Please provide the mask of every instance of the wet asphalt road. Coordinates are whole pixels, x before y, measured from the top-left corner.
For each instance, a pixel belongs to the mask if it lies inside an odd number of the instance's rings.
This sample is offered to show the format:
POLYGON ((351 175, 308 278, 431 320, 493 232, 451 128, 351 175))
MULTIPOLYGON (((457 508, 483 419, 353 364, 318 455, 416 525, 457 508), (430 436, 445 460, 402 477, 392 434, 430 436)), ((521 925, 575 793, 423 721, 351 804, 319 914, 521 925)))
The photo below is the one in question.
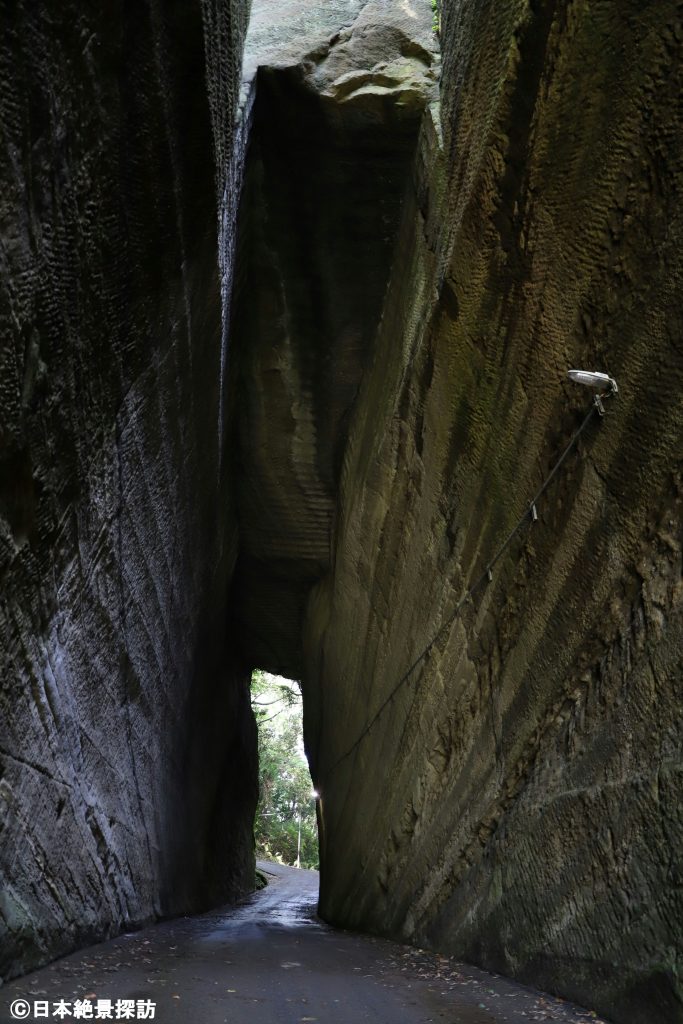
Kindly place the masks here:
POLYGON ((73 1020, 76 999, 92 1006, 92 1019, 97 1019, 98 1000, 112 1000, 112 1020, 117 1018, 116 1000, 133 1000, 137 1020, 138 1000, 151 1000, 155 1005, 154 1020, 164 1024, 361 1024, 367 1020, 377 1024, 525 1024, 535 1021, 561 1021, 567 1024, 598 1024, 600 1017, 447 958, 382 940, 335 930, 315 919, 318 873, 261 863, 271 883, 240 906, 165 922, 82 951, 0 988, 0 1024, 13 1022, 9 1006, 19 998, 27 1001, 18 1007, 23 1019, 73 1020), (47 1002, 50 1016, 36 1019, 32 1011, 36 1000, 47 1002), (61 998, 71 1011, 61 1018, 53 1014, 54 1004, 61 998))

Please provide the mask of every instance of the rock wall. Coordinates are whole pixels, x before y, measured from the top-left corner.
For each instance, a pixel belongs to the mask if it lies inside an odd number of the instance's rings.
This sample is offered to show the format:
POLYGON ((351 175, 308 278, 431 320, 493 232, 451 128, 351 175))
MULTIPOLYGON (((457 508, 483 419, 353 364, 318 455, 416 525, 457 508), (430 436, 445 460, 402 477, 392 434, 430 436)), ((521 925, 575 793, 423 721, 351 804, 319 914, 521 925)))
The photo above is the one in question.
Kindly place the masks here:
POLYGON ((681 571, 681 443, 683 436, 681 154, 681 13, 677 3, 445 1, 442 14, 442 117, 426 117, 380 324, 351 418, 335 513, 329 571, 308 596, 303 636, 308 747, 321 797, 322 913, 329 920, 447 949, 467 959, 567 996, 628 1024, 683 1021, 680 969, 682 947, 681 686, 683 618, 681 571), (605 370, 616 377, 621 393, 591 422, 529 520, 495 567, 491 583, 477 590, 402 688, 389 695, 516 523, 590 405, 590 394, 565 379, 570 366, 605 370))
POLYGON ((241 209, 231 347, 233 465, 241 544, 235 583, 235 612, 252 663, 296 679, 302 675, 301 622, 310 589, 330 568, 330 539, 340 473, 353 405, 374 341, 393 256, 423 110, 437 96, 436 46, 429 7, 420 0, 402 6, 375 0, 370 3, 285 5, 280 22, 269 3, 255 4, 245 53, 246 77, 251 79, 253 117, 245 186, 241 209), (292 34, 302 10, 306 15, 301 34, 292 34))
POLYGON ((3 128, 0 284, 0 976, 12 976, 78 945, 156 916, 195 909, 245 892, 253 880, 252 820, 256 753, 245 664, 234 654, 226 597, 237 547, 236 519, 221 452, 221 365, 236 197, 229 188, 246 3, 152 1, 133 4, 4 4, 0 78, 0 120, 3 128))
POLYGON ((307 744, 321 799, 322 911, 329 920, 435 946, 591 1005, 624 1024, 681 1023, 681 656, 683 633, 681 562, 681 13, 675 1, 444 0, 440 110, 434 99, 438 65, 428 0, 259 1, 247 46, 242 119, 234 132, 245 8, 236 2, 152 0, 100 9, 7 4, 0 70, 3 149, 0 388, 0 973, 9 976, 117 928, 236 896, 251 883, 255 744, 245 682, 253 664, 303 677, 307 744), (620 383, 603 419, 594 418, 485 585, 454 615, 581 421, 590 399, 564 377, 570 365, 608 370, 620 383), (237 204, 249 132, 253 137, 235 252, 237 204))

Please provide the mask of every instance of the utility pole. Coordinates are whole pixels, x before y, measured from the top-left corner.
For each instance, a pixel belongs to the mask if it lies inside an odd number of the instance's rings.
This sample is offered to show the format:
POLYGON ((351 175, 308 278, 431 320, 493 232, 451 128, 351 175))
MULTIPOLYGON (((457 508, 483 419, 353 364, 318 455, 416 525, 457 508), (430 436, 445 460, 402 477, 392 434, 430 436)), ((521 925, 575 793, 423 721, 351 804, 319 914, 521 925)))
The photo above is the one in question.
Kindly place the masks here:
POLYGON ((296 867, 300 869, 301 837, 301 830, 302 818, 301 807, 299 807, 298 812, 298 841, 297 854, 296 867))

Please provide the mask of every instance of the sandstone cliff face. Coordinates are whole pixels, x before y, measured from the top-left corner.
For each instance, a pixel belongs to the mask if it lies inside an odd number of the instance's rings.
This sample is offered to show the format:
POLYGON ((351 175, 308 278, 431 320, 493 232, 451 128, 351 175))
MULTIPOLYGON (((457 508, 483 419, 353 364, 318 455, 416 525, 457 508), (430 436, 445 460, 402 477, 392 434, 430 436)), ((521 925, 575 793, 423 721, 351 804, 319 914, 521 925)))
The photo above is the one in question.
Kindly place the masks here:
POLYGON ((354 22, 322 43, 263 23, 247 61, 262 67, 255 88, 253 140, 243 205, 233 340, 235 485, 243 539, 233 599, 251 661, 304 678, 308 748, 321 797, 322 911, 329 920, 434 945, 583 1001, 623 1021, 681 1020, 677 967, 680 950, 681 593, 680 116, 676 101, 680 26, 673 4, 650 10, 452 3, 443 12, 442 110, 435 109, 429 84, 435 65, 426 5, 360 4, 354 22), (604 420, 594 420, 526 526, 496 566, 491 585, 480 588, 375 722, 374 715, 498 549, 589 407, 590 396, 565 380, 568 367, 584 365, 609 370, 622 385, 604 420), (386 68, 410 57, 416 102, 407 118, 396 95, 372 95, 387 84, 386 68), (366 24, 376 25, 381 54, 366 44, 366 24))
POLYGON ((252 89, 250 145, 238 245, 238 274, 231 333, 231 360, 234 478, 241 541, 233 604, 252 663, 300 679, 302 618, 310 588, 330 567, 330 542, 340 472, 353 404, 372 349, 395 248, 403 201, 414 157, 422 113, 437 93, 436 47, 429 8, 422 0, 398 5, 373 0, 368 3, 255 5, 247 41, 245 73, 252 89))
POLYGON ((313 589, 306 607, 304 633, 308 742, 321 799, 322 913, 328 919, 450 949, 468 959, 574 998, 628 1024, 683 1020, 679 974, 682 942, 681 658, 683 631, 681 568, 682 298, 680 10, 676 4, 499 3, 446 1, 442 18, 442 119, 426 118, 380 323, 349 426, 334 524, 330 571, 313 589), (528 524, 495 568, 492 583, 478 591, 358 745, 356 739, 515 524, 588 407, 590 396, 565 380, 566 369, 583 365, 613 373, 622 389, 603 420, 595 419, 541 501, 538 523, 528 524))
MULTIPOLYGON (((223 315, 217 249, 216 187, 228 236, 233 198, 227 189, 246 4, 186 3, 4 5, 0 113, 3 128, 0 392, 0 975, 14 975, 70 948, 155 915, 186 911, 242 892, 251 885, 255 752, 245 667, 232 653, 226 604, 237 533, 221 456, 219 399, 223 315)), ((222 236, 223 267, 229 269, 229 238, 222 236)))
POLYGON ((681 1021, 681 552, 681 17, 676 4, 445 0, 442 22, 441 109, 435 101, 439 68, 428 0, 257 3, 247 48, 241 119, 233 132, 244 8, 205 1, 85 11, 67 2, 56 15, 14 5, 0 72, 4 153, 0 458, 0 755, 2 968, 7 975, 132 922, 196 907, 242 892, 250 880, 254 749, 245 678, 253 664, 303 678, 307 743, 321 797, 322 911, 330 920, 431 944, 587 1003, 628 1024, 681 1021), (570 365, 608 370, 621 385, 603 420, 594 419, 504 558, 378 717, 373 718, 517 521, 581 419, 590 399, 564 379, 570 365), (251 140, 235 253, 236 218, 245 146, 251 140))

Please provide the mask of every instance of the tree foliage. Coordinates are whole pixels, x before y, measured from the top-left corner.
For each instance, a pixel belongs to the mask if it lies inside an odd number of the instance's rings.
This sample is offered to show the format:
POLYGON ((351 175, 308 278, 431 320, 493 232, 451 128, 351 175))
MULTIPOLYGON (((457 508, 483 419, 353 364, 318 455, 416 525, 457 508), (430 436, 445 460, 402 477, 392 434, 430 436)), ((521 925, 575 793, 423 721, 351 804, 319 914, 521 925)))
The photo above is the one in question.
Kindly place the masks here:
POLYGON ((301 694, 297 684, 285 682, 256 670, 252 677, 252 705, 258 726, 260 795, 254 827, 257 855, 292 865, 296 865, 300 831, 300 863, 302 867, 318 868, 318 846, 315 807, 309 770, 302 746, 303 723, 301 694))

